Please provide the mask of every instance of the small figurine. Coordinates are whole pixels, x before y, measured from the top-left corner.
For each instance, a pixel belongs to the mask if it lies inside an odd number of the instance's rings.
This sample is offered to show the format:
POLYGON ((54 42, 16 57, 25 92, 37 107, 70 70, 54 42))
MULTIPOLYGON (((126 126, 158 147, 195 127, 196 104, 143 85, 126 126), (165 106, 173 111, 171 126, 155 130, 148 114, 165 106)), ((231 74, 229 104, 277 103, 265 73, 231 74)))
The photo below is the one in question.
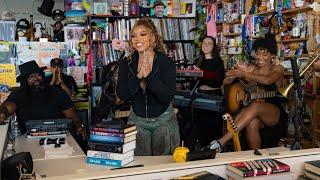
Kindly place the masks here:
POLYGON ((150 4, 149 0, 140 0, 139 3, 139 8, 140 16, 150 16, 150 11, 152 6, 150 4))
POLYGON ((53 26, 53 34, 54 32, 53 42, 63 42, 64 40, 64 36, 63 25, 61 21, 63 21, 65 18, 64 11, 63 11, 59 9, 58 9, 54 11, 53 10, 52 16, 53 20, 57 21, 56 22, 53 26))
POLYGON ((20 19, 16 24, 16 40, 20 40, 23 37, 27 38, 29 35, 30 24, 28 20, 26 19, 20 19))

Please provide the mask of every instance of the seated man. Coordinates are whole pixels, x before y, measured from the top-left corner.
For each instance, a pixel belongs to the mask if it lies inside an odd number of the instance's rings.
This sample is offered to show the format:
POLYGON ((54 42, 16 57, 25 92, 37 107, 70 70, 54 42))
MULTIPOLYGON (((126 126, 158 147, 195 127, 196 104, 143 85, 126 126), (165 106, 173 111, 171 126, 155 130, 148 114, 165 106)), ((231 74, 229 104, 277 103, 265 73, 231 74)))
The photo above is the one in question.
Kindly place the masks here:
POLYGON ((73 77, 68 75, 65 75, 63 72, 63 60, 58 58, 55 58, 51 60, 50 65, 51 66, 50 69, 52 73, 53 74, 45 78, 46 85, 47 84, 48 84, 64 90, 71 98, 73 96, 78 93, 77 92, 78 90, 77 85, 73 77))
POLYGON ((82 135, 84 140, 86 136, 86 132, 83 126, 71 100, 67 94, 62 90, 58 88, 51 86, 46 85, 43 81, 43 70, 45 69, 39 67, 35 61, 30 61, 18 66, 21 74, 17 77, 17 81, 20 82, 20 88, 16 91, 12 92, 5 101, 1 104, 0 109, 0 122, 3 122, 10 114, 16 113, 18 122, 20 127, 21 133, 26 133, 26 121, 31 120, 50 119, 59 118, 63 118, 63 117, 71 119, 74 127, 76 131, 82 135))

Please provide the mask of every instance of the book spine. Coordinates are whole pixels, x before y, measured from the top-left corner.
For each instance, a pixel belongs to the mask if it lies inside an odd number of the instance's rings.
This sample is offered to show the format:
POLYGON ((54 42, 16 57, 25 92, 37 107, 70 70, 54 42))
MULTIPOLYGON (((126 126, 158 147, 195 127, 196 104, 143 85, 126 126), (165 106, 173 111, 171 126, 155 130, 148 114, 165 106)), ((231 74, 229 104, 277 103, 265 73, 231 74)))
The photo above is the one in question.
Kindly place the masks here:
POLYGON ((130 152, 123 154, 108 152, 98 151, 92 150, 88 150, 87 153, 87 157, 100 158, 104 159, 119 160, 123 160, 129 157, 129 156, 133 156, 135 154, 132 152, 134 151, 130 152))
POLYGON ((90 134, 90 139, 91 141, 100 142, 110 143, 123 144, 124 142, 124 138, 117 137, 107 136, 91 135, 90 134))
POLYGON ((124 133, 124 130, 122 129, 109 128, 97 127, 93 127, 93 129, 91 130, 96 131, 104 132, 113 133, 124 133))
POLYGON ((48 131, 44 131, 40 132, 41 131, 37 132, 31 132, 26 134, 29 136, 41 136, 56 135, 62 135, 68 133, 65 131, 50 131, 52 132, 48 131))
POLYGON ((105 132, 95 131, 91 131, 91 135, 94 135, 107 136, 120 137, 121 138, 125 137, 125 134, 121 133, 111 133, 105 132))
POLYGON ((89 157, 87 157, 87 163, 93 164, 104 165, 108 166, 121 167, 122 163, 122 161, 120 160, 118 160, 104 159, 89 157))
POLYGON ((118 144, 106 144, 90 142, 89 145, 89 149, 92 150, 108 152, 119 153, 123 153, 123 146, 118 144))

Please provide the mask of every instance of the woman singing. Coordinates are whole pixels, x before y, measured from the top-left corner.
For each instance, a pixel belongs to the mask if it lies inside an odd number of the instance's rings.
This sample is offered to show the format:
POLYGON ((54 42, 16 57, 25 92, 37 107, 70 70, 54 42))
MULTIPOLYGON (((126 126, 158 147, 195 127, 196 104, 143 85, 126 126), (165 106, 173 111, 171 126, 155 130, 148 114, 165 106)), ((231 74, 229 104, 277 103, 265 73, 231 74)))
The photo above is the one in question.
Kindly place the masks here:
POLYGON ((131 55, 126 61, 121 61, 119 65, 119 76, 117 89, 118 95, 122 100, 130 100, 132 103, 132 110, 128 122, 136 124, 138 130, 137 139, 136 155, 165 155, 172 154, 175 147, 179 146, 180 140, 178 123, 175 116, 171 102, 174 96, 176 88, 176 71, 174 62, 164 54, 164 47, 162 39, 155 26, 150 18, 140 18, 135 24, 130 34, 129 44, 133 51, 131 55))
MULTIPOLYGON (((264 101, 253 101, 240 112, 235 119, 239 131, 245 129, 248 148, 253 149, 257 149, 261 147, 262 142, 260 133, 263 128, 275 128, 268 136, 266 144, 271 143, 271 139, 275 139, 279 140, 285 133, 284 123, 282 122, 286 121, 286 114, 282 105, 281 98, 277 97, 272 98, 269 98, 264 101)), ((267 91, 276 91, 277 89, 275 82, 283 77, 284 69, 281 65, 277 65, 273 63, 275 57, 277 53, 277 48, 276 41, 272 35, 268 34, 267 33, 266 38, 260 38, 256 40, 253 45, 254 57, 256 61, 255 65, 237 65, 234 69, 227 71, 227 79, 242 78, 256 82, 259 86, 264 88, 267 91)), ((232 138, 232 133, 228 132, 218 140, 214 140, 210 145, 211 148, 220 151, 223 145, 232 138)), ((273 143, 266 146, 275 146, 278 144, 273 143)))

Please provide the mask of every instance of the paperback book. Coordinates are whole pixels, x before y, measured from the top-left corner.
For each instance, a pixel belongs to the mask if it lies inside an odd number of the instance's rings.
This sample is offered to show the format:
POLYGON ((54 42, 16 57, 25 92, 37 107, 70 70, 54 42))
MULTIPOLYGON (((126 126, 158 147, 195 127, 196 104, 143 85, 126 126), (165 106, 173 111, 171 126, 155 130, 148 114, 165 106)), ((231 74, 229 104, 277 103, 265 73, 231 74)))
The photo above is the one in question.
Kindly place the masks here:
POLYGON ((89 157, 87 157, 87 163, 92 164, 103 165, 116 167, 120 167, 125 165, 131 162, 133 162, 134 158, 133 156, 132 156, 128 158, 123 160, 119 160, 105 159, 89 157))
POLYGON ((316 160, 312 161, 308 161, 303 164, 305 164, 305 168, 308 172, 309 171, 318 175, 320 175, 320 160, 316 160))

